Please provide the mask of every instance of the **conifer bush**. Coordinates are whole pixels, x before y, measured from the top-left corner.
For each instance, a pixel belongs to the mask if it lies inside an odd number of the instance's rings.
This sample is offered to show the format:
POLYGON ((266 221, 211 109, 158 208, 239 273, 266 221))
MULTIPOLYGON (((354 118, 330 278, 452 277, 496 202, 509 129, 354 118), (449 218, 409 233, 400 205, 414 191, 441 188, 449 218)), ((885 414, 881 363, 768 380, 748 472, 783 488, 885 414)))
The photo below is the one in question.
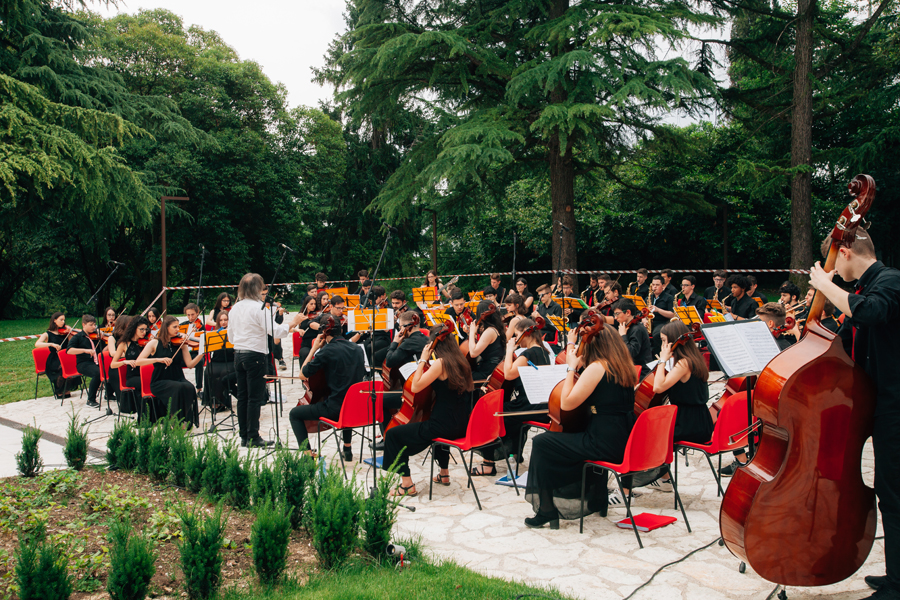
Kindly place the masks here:
POLYGON ((380 560, 387 558, 386 549, 391 539, 391 532, 396 521, 399 508, 396 502, 388 496, 397 483, 396 465, 392 465, 391 469, 384 472, 378 480, 374 495, 364 500, 363 526, 364 534, 364 548, 373 558, 380 560))
POLYGON ((119 450, 122 444, 122 439, 126 429, 131 428, 131 422, 127 420, 121 419, 115 422, 114 427, 107 440, 106 447, 107 448, 105 457, 109 469, 116 469, 121 468, 119 461, 119 450))
POLYGON ((173 427, 169 433, 169 471, 174 485, 183 488, 187 486, 188 481, 187 462, 193 450, 193 446, 191 439, 186 431, 180 427, 173 427))
POLYGON ((281 502, 274 502, 268 500, 256 508, 256 518, 251 529, 251 540, 253 551, 254 566, 261 582, 270 585, 277 582, 284 570, 286 563, 288 544, 291 528, 291 516, 292 508, 281 502))
POLYGON ((195 446, 192 444, 187 445, 187 451, 185 463, 185 468, 187 480, 187 486, 188 490, 194 493, 199 493, 202 488, 202 479, 206 464, 206 452, 204 447, 195 446))
POLYGON ((23 430, 21 450, 15 457, 18 472, 25 477, 36 477, 43 467, 43 461, 40 455, 39 448, 39 441, 42 436, 42 431, 36 427, 26 426, 23 430))
POLYGON ((116 450, 116 459, 119 468, 128 471, 134 470, 137 466, 138 459, 137 455, 138 451, 138 439, 137 426, 132 423, 128 423, 123 429, 118 447, 116 450))
POLYGON ((150 582, 155 572, 155 557, 150 541, 134 531, 129 518, 123 520, 114 520, 110 521, 108 537, 110 544, 109 554, 110 564, 107 585, 107 589, 112 600, 143 600, 146 596, 150 582))
POLYGON ((88 447, 88 428, 87 424, 79 424, 74 410, 70 415, 63 452, 67 465, 76 471, 81 471, 86 463, 88 447))
POLYGON ((251 476, 252 462, 249 454, 241 461, 238 450, 234 445, 229 445, 225 452, 225 468, 224 487, 226 491, 226 502, 237 509, 245 509, 250 506, 251 490, 251 476))
POLYGON ((142 419, 138 425, 136 431, 136 460, 135 469, 138 473, 147 474, 149 470, 149 451, 153 428, 153 425, 146 419, 142 419))
POLYGON ((216 438, 208 438, 204 447, 205 457, 205 465, 201 480, 203 493, 213 500, 218 502, 225 494, 225 490, 224 481, 226 473, 226 465, 225 458, 220 449, 216 438))
POLYGON ((356 478, 346 483, 342 469, 331 469, 326 474, 318 473, 316 482, 317 491, 308 504, 308 521, 312 527, 313 545, 317 552, 320 563, 327 569, 338 568, 346 562, 358 539, 361 519, 362 501, 356 487, 356 478))
POLYGON ((163 481, 167 478, 169 471, 170 454, 169 433, 173 427, 173 421, 169 416, 164 419, 157 422, 155 426, 151 428, 151 432, 149 442, 147 448, 147 471, 152 478, 157 481, 163 481))
POLYGON ((182 539, 179 545, 181 567, 185 577, 185 590, 190 598, 202 600, 213 596, 219 588, 221 577, 221 547, 224 539, 227 516, 223 515, 221 502, 212 513, 201 518, 197 509, 192 510, 182 507, 179 515, 182 522, 182 539))
POLYGON ((272 467, 260 460, 257 463, 256 473, 253 478, 252 491, 252 500, 254 505, 262 505, 267 500, 276 501, 280 498, 282 485, 281 476, 281 469, 277 460, 272 467))
POLYGON ((298 529, 303 521, 304 503, 306 499, 307 488, 314 483, 314 478, 316 465, 314 459, 304 452, 293 452, 289 450, 283 450, 279 455, 278 461, 280 465, 283 482, 283 496, 287 506, 291 508, 291 525, 293 529, 298 529))
POLYGON ((63 550, 50 543, 46 537, 46 525, 42 521, 28 534, 20 533, 19 546, 15 571, 15 579, 19 587, 18 596, 20 600, 67 600, 73 591, 72 579, 67 572, 67 558, 63 550))

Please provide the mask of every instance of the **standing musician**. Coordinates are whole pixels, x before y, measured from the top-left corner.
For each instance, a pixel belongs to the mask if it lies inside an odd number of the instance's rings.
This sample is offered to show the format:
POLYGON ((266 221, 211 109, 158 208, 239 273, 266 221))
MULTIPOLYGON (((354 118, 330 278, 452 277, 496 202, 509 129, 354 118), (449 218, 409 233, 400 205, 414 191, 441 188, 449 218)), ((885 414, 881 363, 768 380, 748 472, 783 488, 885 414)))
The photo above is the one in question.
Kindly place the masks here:
POLYGON ((582 301, 590 307, 592 307, 603 301, 604 287, 600 281, 601 275, 604 279, 608 279, 608 277, 605 273, 601 274, 594 272, 590 273, 590 283, 589 287, 582 291, 581 296, 582 301))
POLYGON ((497 303, 502 303, 505 299, 507 290, 501 286, 501 276, 497 273, 492 273, 490 276, 490 283, 488 287, 484 289, 485 299, 490 292, 494 295, 497 303))
POLYGON ((726 270, 715 270, 713 278, 714 285, 706 288, 704 296, 707 300, 712 299, 724 299, 728 294, 724 287, 725 282, 728 276, 726 270))
MULTIPOLYGON (((520 377, 520 369, 530 369, 550 364, 549 354, 543 344, 542 335, 533 320, 525 318, 514 324, 514 336, 507 341, 503 367, 505 381, 514 382, 514 388, 509 398, 503 402, 503 413, 548 409, 546 403, 530 404, 520 377)), ((480 466, 472 468, 472 476, 491 476, 496 475, 495 461, 511 455, 515 456, 516 462, 522 462, 522 448, 519 443, 524 422, 532 420, 544 423, 550 423, 549 415, 503 416, 506 434, 501 438, 502 443, 490 446, 478 452, 485 458, 480 466)))
POLYGON ((453 319, 456 325, 456 330, 458 335, 459 343, 467 339, 469 334, 468 327, 462 317, 466 309, 466 302, 462 291, 458 289, 454 289, 450 294, 451 306, 446 309, 444 314, 453 319))
MULTIPOLYGON (((681 336, 691 332, 682 321, 672 321, 664 326, 660 333, 662 344, 653 385, 653 392, 658 394, 668 391, 669 402, 678 407, 674 429, 674 442, 684 441, 706 445, 711 440, 714 426, 707 404, 709 398, 708 379, 709 373, 706 363, 693 339, 689 339, 673 350, 671 345, 681 336), (666 364, 670 359, 674 359, 672 370, 666 371, 666 364)), ((665 492, 674 491, 668 470, 661 477, 659 489, 665 492)))
POLYGON ((229 311, 233 302, 231 296, 226 292, 222 292, 217 297, 214 307, 209 316, 209 322, 214 323, 218 323, 218 314, 222 311, 229 311))
POLYGON ((505 340, 512 339, 515 334, 514 327, 519 321, 525 318, 527 314, 524 299, 523 297, 516 293, 507 294, 505 301, 506 314, 501 320, 505 322, 506 330, 505 340))
POLYGON ((652 346, 654 354, 658 354, 661 347, 661 342, 659 334, 663 326, 671 320, 675 315, 673 308, 674 301, 672 296, 665 292, 665 285, 663 275, 656 275, 652 277, 651 291, 647 303, 651 314, 655 316, 652 321, 652 346))
POLYGON ((518 277, 515 282, 515 286, 516 292, 524 298, 525 302, 524 304, 529 313, 530 312, 534 303, 534 295, 528 290, 526 278, 518 277))
POLYGON ((750 283, 750 288, 747 293, 752 298, 759 298, 762 302, 764 304, 768 302, 768 299, 765 294, 758 290, 758 283, 756 277, 752 275, 748 275, 747 278, 750 283))
POLYGON ((649 363, 653 360, 652 346, 646 326, 641 322, 630 324, 638 311, 634 302, 627 298, 622 298, 613 305, 613 314, 618 325, 617 330, 625 343, 634 365, 639 365, 641 369, 639 376, 641 380, 650 373, 649 363))
MULTIPOLYGON (((847 352, 870 376, 876 387, 876 402, 873 434, 875 491, 878 496, 883 525, 886 575, 882 577, 866 577, 866 583, 877 590, 871 597, 880 600, 900 600, 900 438, 896 435, 900 427, 900 370, 896 367, 900 359, 900 272, 886 266, 876 258, 874 246, 869 233, 861 229, 850 248, 840 247, 833 272, 826 272, 818 261, 810 270, 810 282, 846 316, 839 333, 847 352), (856 281, 855 293, 848 293, 832 281, 836 273, 846 282, 856 281)), ((823 255, 832 246, 830 235, 823 243, 823 255)))
POLYGON ((649 271, 645 268, 639 268, 636 273, 636 282, 633 282, 628 286, 626 295, 637 296, 644 298, 648 296, 650 292, 650 282, 648 281, 649 271))
POLYGON ((476 363, 471 372, 472 380, 481 382, 490 378, 494 370, 503 359, 506 340, 505 332, 499 310, 488 316, 482 316, 492 304, 487 300, 482 300, 478 305, 476 311, 476 320, 472 324, 479 323, 476 331, 470 332, 469 343, 469 356, 474 359, 476 363))
POLYGON ((150 389, 155 398, 154 405, 150 410, 149 421, 154 422, 166 414, 176 415, 188 424, 188 428, 199 425, 197 395, 193 385, 184 378, 183 368, 194 368, 204 356, 198 353, 192 358, 188 349, 187 336, 179 336, 179 322, 174 316, 168 315, 163 319, 163 323, 156 338, 147 343, 135 363, 138 367, 149 364, 154 365, 150 389))
POLYGON ((735 320, 754 319, 758 305, 747 293, 750 288, 750 283, 748 279, 741 275, 736 274, 729 277, 726 284, 731 290, 732 301, 730 305, 725 307, 726 311, 731 313, 735 320))
MULTIPOLYGON (((473 389, 473 379, 469 363, 462 354, 454 337, 450 335, 439 341, 435 340, 442 327, 438 326, 431 329, 430 338, 434 343, 425 347, 417 361, 417 370, 412 376, 411 390, 415 394, 432 387, 435 397, 433 410, 428 420, 393 427, 386 432, 383 465, 391 465, 396 463, 402 479, 399 487, 392 491, 391 496, 417 496, 417 490, 411 478, 408 462, 410 457, 430 447, 434 438, 458 439, 466 434, 470 410, 470 400, 473 389), (426 369, 425 365, 430 362, 430 367, 426 369), (429 362, 433 353, 435 359, 429 362)), ((449 485, 449 450, 444 446, 437 446, 434 451, 434 459, 438 462, 440 470, 433 482, 443 485, 449 485)))
POLYGON ((701 318, 702 318, 706 311, 707 302, 705 298, 695 293, 696 283, 696 278, 691 275, 685 275, 681 281, 681 291, 679 294, 680 298, 676 297, 677 306, 692 306, 696 308, 701 318))
POLYGON ((549 523, 551 529, 559 529, 559 519, 574 519, 597 511, 604 518, 608 512, 607 476, 589 473, 585 490, 585 512, 581 511, 581 493, 582 470, 585 460, 602 460, 616 463, 622 461, 627 442, 635 421, 634 408, 634 388, 638 382, 634 366, 620 335, 612 327, 604 327, 588 342, 579 358, 575 350, 578 331, 569 332, 566 357, 568 367, 561 394, 561 410, 573 410, 587 401, 592 411, 586 431, 579 433, 546 432, 534 437, 525 496, 535 510, 535 516, 524 519, 527 527, 537 528, 549 523), (575 379, 576 371, 581 371, 581 378, 575 379))
MULTIPOLYGON (((756 309, 756 313, 759 317, 761 321, 765 322, 771 331, 782 328, 785 324, 786 318, 786 310, 780 303, 770 302, 756 309)), ((783 351, 798 341, 800 337, 799 327, 796 324, 789 332, 780 333, 775 339, 780 351, 783 351)))
MULTIPOLYGON (((208 375, 211 393, 207 395, 206 401, 211 407, 211 411, 215 413, 232 409, 231 397, 237 397, 237 377, 234 361, 234 348, 223 347, 209 353, 208 375)), ((227 331, 229 320, 229 311, 223 309, 218 315, 213 331, 220 334, 227 331)), ((202 356, 205 352, 207 336, 203 336, 199 352, 202 356)))
POLYGON ((102 349, 102 344, 97 333, 97 326, 96 317, 86 313, 82 317, 82 330, 76 334, 70 339, 66 353, 70 355, 76 355, 77 369, 78 373, 90 378, 87 406, 95 409, 101 405, 97 400, 97 394, 100 383, 100 374, 98 356, 98 348, 102 349), (96 340, 90 338, 93 334, 96 340))
POLYGON ((259 419, 261 408, 268 401, 265 378, 269 363, 268 335, 272 333, 280 338, 286 336, 291 326, 297 326, 301 320, 300 314, 296 315, 290 324, 276 322, 272 331, 273 314, 271 308, 265 308, 263 303, 266 296, 267 288, 261 276, 255 273, 247 273, 242 278, 238 288, 238 301, 229 313, 228 341, 235 347, 235 370, 237 374, 237 408, 239 432, 243 446, 252 447, 268 446, 272 444, 259 436, 259 419))
POLYGON ((537 288, 538 301, 532 314, 532 317, 539 315, 544 319, 545 325, 542 331, 544 339, 549 343, 554 352, 558 352, 560 345, 560 340, 556 338, 560 334, 554 325, 550 321, 549 316, 562 317, 562 308, 552 299, 551 287, 547 284, 543 284, 537 288))
POLYGON ((327 287, 327 278, 326 273, 320 272, 315 275, 314 279, 316 287, 316 293, 324 291, 327 287))
MULTIPOLYGON (((300 379, 306 381, 321 370, 324 374, 329 390, 328 398, 318 403, 298 406, 290 410, 289 419, 300 449, 304 449, 304 443, 308 443, 308 434, 305 421, 324 417, 335 420, 339 418, 342 405, 347 392, 351 386, 364 380, 365 376, 364 353, 360 347, 343 337, 336 328, 332 331, 327 330, 330 321, 334 321, 334 316, 326 313, 316 318, 322 332, 316 339, 310 352, 300 370, 300 379)), ((352 460, 351 442, 352 438, 352 429, 345 429, 342 433, 344 443, 343 452, 345 462, 352 460)))
MULTIPOLYGON (((562 291, 561 298, 574 298, 576 297, 573 291, 573 287, 574 283, 573 278, 569 275, 565 275, 562 279, 562 291)), ((567 316, 570 326, 576 325, 580 320, 581 316, 584 311, 583 309, 575 309, 567 308, 562 312, 567 316)))
MULTIPOLYGON (((51 316, 47 330, 35 341, 35 348, 49 348, 50 352, 47 359, 44 371, 54 390, 54 396, 59 399, 64 392, 65 383, 59 358, 58 352, 67 348, 70 340, 69 332, 65 325, 66 315, 61 312, 55 312, 51 316)), ((70 392, 66 392, 66 397, 72 396, 70 392)))
POLYGON ((660 271, 660 273, 664 280, 665 292, 673 297, 677 294, 679 290, 675 286, 672 281, 674 275, 674 271, 671 269, 664 269, 660 271))
POLYGON ((366 269, 362 269, 357 273, 359 283, 358 287, 357 292, 361 299, 364 295, 362 291, 365 282, 369 279, 368 275, 368 271, 366 269))
MULTIPOLYGON (((117 337, 117 346, 110 363, 110 369, 126 368, 125 382, 127 386, 139 392, 141 388, 140 379, 140 372, 137 361, 145 346, 150 340, 149 336, 150 326, 149 320, 144 317, 138 316, 132 318, 122 335, 117 337)), ((132 413, 139 410, 139 406, 134 404, 134 395, 129 394, 127 397, 123 395, 119 403, 119 411, 125 413, 132 413)))

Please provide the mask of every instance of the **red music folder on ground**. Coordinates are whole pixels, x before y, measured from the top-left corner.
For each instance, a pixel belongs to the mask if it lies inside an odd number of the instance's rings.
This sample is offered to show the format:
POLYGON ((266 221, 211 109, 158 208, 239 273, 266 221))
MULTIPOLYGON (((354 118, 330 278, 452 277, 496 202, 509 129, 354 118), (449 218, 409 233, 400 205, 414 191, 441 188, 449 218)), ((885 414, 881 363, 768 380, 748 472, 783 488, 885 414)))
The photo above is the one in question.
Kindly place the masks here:
MULTIPOLYGON (((638 530, 642 532, 647 532, 667 525, 677 521, 676 517, 670 517, 646 513, 642 513, 634 516, 635 522, 638 530)), ((616 523, 618 527, 625 529, 632 529, 631 519, 627 518, 616 523)))

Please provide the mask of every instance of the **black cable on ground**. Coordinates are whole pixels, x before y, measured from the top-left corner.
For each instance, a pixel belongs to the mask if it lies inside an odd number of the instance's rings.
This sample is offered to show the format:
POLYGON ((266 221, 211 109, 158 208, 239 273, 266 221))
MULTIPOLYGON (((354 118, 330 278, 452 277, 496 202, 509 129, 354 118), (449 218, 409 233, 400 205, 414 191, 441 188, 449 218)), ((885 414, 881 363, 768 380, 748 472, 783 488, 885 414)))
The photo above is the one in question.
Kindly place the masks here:
POLYGON ((680 558, 672 562, 666 564, 662 566, 653 573, 649 579, 634 590, 630 594, 623 599, 625 600, 629 600, 636 595, 638 591, 650 584, 657 575, 667 568, 682 562, 691 556, 718 543, 720 538, 718 538, 713 541, 703 546, 692 551, 680 558))

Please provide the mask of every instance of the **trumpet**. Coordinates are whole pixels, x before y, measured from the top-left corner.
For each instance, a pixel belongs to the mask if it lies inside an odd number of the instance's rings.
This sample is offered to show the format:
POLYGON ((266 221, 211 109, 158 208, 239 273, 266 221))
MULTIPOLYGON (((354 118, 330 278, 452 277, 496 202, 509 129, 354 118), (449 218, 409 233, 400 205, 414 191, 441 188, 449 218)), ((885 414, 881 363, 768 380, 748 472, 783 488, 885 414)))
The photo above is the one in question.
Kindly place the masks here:
POLYGON ((793 313, 800 309, 805 307, 807 303, 806 299, 794 305, 790 306, 785 306, 786 313, 793 313))

